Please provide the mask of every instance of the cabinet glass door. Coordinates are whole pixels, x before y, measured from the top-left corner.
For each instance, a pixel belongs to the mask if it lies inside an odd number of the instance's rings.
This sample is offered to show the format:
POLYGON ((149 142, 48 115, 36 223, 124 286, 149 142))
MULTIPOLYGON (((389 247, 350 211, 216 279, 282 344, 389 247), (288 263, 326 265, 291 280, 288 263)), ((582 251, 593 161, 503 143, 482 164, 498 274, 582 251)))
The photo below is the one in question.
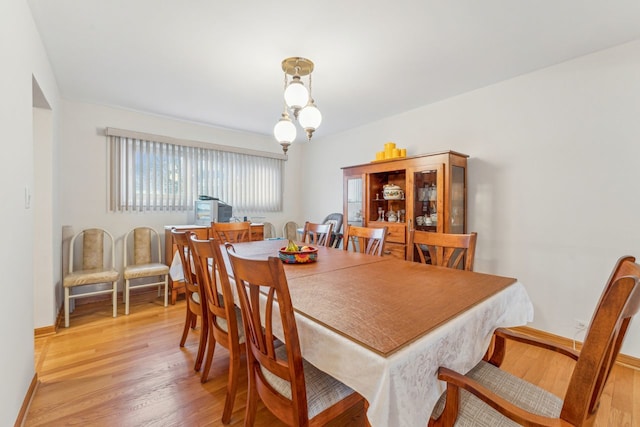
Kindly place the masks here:
POLYGON ((443 228, 442 223, 444 221, 443 202, 443 166, 433 166, 413 173, 413 225, 416 230, 438 232, 442 232, 443 228))
POLYGON ((451 201, 450 224, 450 233, 463 234, 466 232, 465 221, 466 216, 465 201, 466 197, 465 196, 466 191, 465 186, 465 168, 458 166, 451 166, 451 193, 450 197, 451 201))
POLYGON ((363 181, 362 177, 348 177, 346 180, 345 191, 346 189, 346 205, 347 223, 351 225, 362 226, 363 224, 363 181))

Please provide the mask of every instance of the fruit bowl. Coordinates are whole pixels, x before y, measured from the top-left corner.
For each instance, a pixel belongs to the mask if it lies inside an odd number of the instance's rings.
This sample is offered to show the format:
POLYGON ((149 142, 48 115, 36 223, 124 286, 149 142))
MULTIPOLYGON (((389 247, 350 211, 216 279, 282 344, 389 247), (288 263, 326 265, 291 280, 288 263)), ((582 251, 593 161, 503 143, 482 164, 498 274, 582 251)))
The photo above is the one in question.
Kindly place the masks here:
POLYGON ((309 263, 317 261, 317 255, 318 249, 314 247, 308 246, 298 246, 298 251, 287 251, 285 247, 280 248, 279 253, 279 258, 285 263, 292 264, 305 263, 309 263))

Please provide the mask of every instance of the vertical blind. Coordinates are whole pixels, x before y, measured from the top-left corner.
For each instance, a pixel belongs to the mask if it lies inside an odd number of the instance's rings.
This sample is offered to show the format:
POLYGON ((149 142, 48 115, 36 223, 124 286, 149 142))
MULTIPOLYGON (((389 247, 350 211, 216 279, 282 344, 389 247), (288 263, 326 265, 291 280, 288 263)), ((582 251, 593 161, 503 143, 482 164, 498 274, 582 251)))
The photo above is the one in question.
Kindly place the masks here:
POLYGON ((200 194, 215 197, 233 206, 234 210, 249 213, 282 211, 282 203, 284 159, 280 156, 266 157, 253 154, 157 141, 118 135, 108 135, 109 140, 110 176, 110 211, 182 211, 194 209, 194 202, 200 194))

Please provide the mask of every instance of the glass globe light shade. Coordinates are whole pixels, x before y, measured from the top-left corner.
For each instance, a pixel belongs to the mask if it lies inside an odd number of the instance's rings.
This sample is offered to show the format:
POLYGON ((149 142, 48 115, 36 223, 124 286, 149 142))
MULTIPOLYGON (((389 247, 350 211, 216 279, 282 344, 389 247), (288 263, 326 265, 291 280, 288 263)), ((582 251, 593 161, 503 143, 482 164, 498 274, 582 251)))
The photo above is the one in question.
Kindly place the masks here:
POLYGON ((293 80, 289 84, 285 90, 284 94, 284 98, 286 103, 288 107, 293 109, 297 109, 301 108, 307 104, 309 100, 309 93, 307 89, 302 82, 298 76, 294 76, 293 80))
POLYGON ((296 137, 296 128, 289 118, 288 115, 283 113, 282 118, 278 121, 274 127, 274 135, 276 139, 279 143, 290 143, 294 141, 296 137))
POLYGON ((299 113, 298 120, 301 126, 306 130, 316 130, 320 125, 322 121, 322 116, 320 110, 316 107, 312 100, 311 103, 304 107, 299 113))

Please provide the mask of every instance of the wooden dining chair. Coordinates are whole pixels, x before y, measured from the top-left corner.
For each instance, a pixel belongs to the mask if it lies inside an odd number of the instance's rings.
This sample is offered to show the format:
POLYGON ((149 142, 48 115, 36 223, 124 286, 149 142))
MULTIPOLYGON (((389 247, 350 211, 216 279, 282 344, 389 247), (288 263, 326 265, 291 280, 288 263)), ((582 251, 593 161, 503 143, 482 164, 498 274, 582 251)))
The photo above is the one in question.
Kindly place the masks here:
POLYGON ((324 224, 312 223, 306 220, 304 227, 301 241, 305 243, 328 247, 330 246, 332 236, 333 224, 329 223, 324 224))
POLYGON ((379 228, 354 226, 347 224, 345 228, 343 250, 350 250, 357 252, 381 256, 383 255, 383 250, 388 230, 386 226, 379 228))
POLYGON ((220 241, 216 239, 198 240, 196 235, 192 235, 190 241, 191 249, 194 260, 197 280, 204 292, 206 299, 205 309, 207 310, 208 328, 208 339, 207 350, 201 377, 202 384, 207 381, 217 343, 228 350, 229 356, 229 366, 226 399, 221 420, 225 424, 229 423, 232 415, 239 377, 241 355, 245 347, 244 331, 240 309, 234 303, 234 296, 220 246, 220 241))
POLYGON ((476 420, 483 419, 483 425, 509 425, 509 419, 516 425, 590 426, 594 423, 601 395, 621 347, 631 319, 640 309, 640 267, 633 257, 623 257, 618 261, 605 287, 592 317, 582 349, 578 351, 542 339, 538 339, 504 329, 498 329, 494 335, 495 340, 494 347, 481 362, 465 375, 443 367, 438 370, 438 379, 447 382, 447 389, 436 405, 428 426, 468 425, 476 420), (554 351, 569 357, 576 361, 565 395, 563 399, 515 376, 499 368, 505 354, 506 339, 554 351))
POLYGON ((475 232, 468 234, 453 234, 430 232, 425 231, 411 230, 409 240, 410 247, 415 247, 415 252, 417 252, 421 262, 451 268, 460 268, 462 265, 464 270, 473 271, 477 234, 475 232))
POLYGON ((231 242, 229 243, 246 242, 251 241, 251 229, 250 222, 246 221, 244 222, 230 222, 228 223, 212 222, 211 227, 212 232, 211 237, 218 239, 221 242, 231 242))
POLYGON ((194 366, 194 371, 199 371, 201 367, 205 352, 208 335, 208 327, 207 310, 203 307, 204 303, 204 294, 201 290, 193 266, 192 256, 190 247, 191 231, 179 231, 173 228, 171 232, 182 264, 184 276, 186 307, 186 313, 185 322, 182 335, 180 342, 180 347, 184 347, 190 329, 196 329, 198 319, 200 318, 201 328, 197 353, 194 366))
POLYGON ((248 345, 247 360, 249 381, 245 420, 245 426, 253 426, 259 397, 266 408, 287 425, 294 426, 322 426, 360 403, 366 409, 366 402, 361 395, 329 375, 319 370, 302 358, 297 328, 287 282, 282 262, 278 257, 270 257, 266 260, 249 259, 235 255, 232 244, 226 244, 227 251, 232 267, 241 308, 248 345), (281 340, 276 340, 274 322, 282 327, 281 340), (261 316, 261 304, 264 309, 261 316))

